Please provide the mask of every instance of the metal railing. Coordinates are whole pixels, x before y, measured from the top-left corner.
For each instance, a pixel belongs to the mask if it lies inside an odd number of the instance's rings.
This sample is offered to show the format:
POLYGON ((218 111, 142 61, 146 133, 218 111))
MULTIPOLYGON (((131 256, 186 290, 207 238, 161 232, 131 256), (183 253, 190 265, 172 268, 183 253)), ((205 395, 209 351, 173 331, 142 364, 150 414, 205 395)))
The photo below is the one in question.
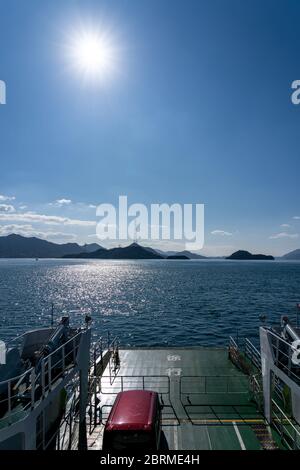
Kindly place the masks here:
POLYGON ((180 376, 180 395, 205 395, 212 394, 216 395, 223 394, 249 394, 249 378, 246 376, 222 375, 211 376, 180 376))
POLYGON ((180 400, 183 407, 188 418, 193 425, 225 425, 237 421, 241 424, 249 425, 249 422, 254 423, 260 423, 264 422, 263 414, 257 412, 251 400, 251 389, 248 382, 253 378, 245 375, 217 375, 213 376, 182 376, 180 382, 180 400))
POLYGON ((33 408, 51 391, 56 384, 58 380, 63 379, 68 370, 72 368, 76 365, 78 351, 82 332, 79 332, 73 337, 46 357, 42 358, 36 367, 32 367, 18 376, 9 379, 0 383, 0 390, 3 390, 2 396, 6 397, 0 400, 1 417, 0 418, 0 428, 18 420, 17 415, 21 420, 24 416, 24 413, 33 408), (21 407, 17 407, 20 403, 21 407))
POLYGON ((70 392, 70 398, 67 403, 66 408, 57 433, 56 450, 71 450, 74 446, 75 441, 76 443, 76 438, 78 438, 79 414, 79 403, 80 395, 79 380, 79 376, 77 373, 72 385, 72 389, 70 392))
POLYGON ((255 375, 251 375, 249 379, 250 392, 252 393, 252 398, 257 405, 259 411, 262 412, 264 407, 263 390, 261 381, 261 377, 260 373, 255 375))
POLYGON ((109 353, 109 363, 108 361, 109 369, 109 375, 112 376, 112 371, 115 372, 118 368, 115 360, 118 355, 119 349, 119 341, 116 335, 111 341, 109 333, 106 340, 101 336, 93 345, 91 351, 91 356, 90 358, 91 362, 90 373, 90 377, 94 376, 95 378, 97 375, 97 364, 98 366, 100 361, 101 371, 108 364, 104 364, 104 357, 105 353, 109 353), (114 362, 112 365, 112 361, 114 362))
POLYGON ((249 374, 254 372, 251 370, 249 370, 249 366, 243 358, 247 358, 255 368, 261 371, 261 356, 260 352, 253 344, 248 338, 245 338, 241 346, 238 345, 234 338, 231 335, 229 338, 229 352, 231 360, 242 369, 249 374))
POLYGON ((98 415, 99 409, 98 404, 99 400, 97 395, 101 393, 101 378, 105 369, 107 369, 109 374, 109 384, 112 385, 118 372, 120 367, 119 350, 119 341, 116 335, 111 341, 110 333, 108 332, 106 340, 101 336, 93 345, 91 351, 89 377, 88 413, 89 434, 91 434, 93 430, 98 424, 98 415))
POLYGON ((238 346, 237 343, 232 336, 229 336, 229 348, 233 348, 238 350, 238 346))
POLYGON ((89 412, 88 421, 90 434, 97 425, 105 422, 113 404, 114 400, 110 400, 111 397, 115 397, 118 393, 133 390, 150 390, 158 393, 162 404, 167 407, 170 407, 170 377, 161 375, 143 376, 139 375, 121 376, 117 374, 112 384, 110 375, 107 375, 98 377, 97 376, 99 388, 96 394, 91 393, 90 398, 89 412), (104 404, 100 405, 101 402, 98 397, 98 393, 109 397, 108 403, 104 399, 104 404), (166 399, 167 404, 164 403, 166 399))
POLYGON ((46 357, 41 360, 41 371, 37 378, 37 385, 41 385, 42 393, 43 397, 50 391, 57 380, 64 377, 65 373, 76 365, 77 361, 77 356, 82 332, 80 332, 72 338, 46 357))
POLYGON ((0 383, 1 396, 6 398, 0 398, 0 408, 1 412, 0 423, 0 430, 4 425, 8 426, 19 419, 23 418, 26 413, 34 406, 34 393, 32 393, 32 384, 34 388, 35 380, 35 372, 33 367, 23 373, 17 376, 1 382, 0 383), (21 409, 15 406, 20 402, 22 396, 27 398, 21 409))
POLYGON ((280 436, 282 442, 291 450, 300 450, 300 426, 294 421, 287 417, 283 411, 273 399, 272 402, 272 424, 276 429, 280 436))
POLYGON ((248 338, 245 338, 245 354, 248 358, 256 367, 260 372, 261 369, 261 356, 260 352, 253 344, 248 338))
POLYGON ((160 395, 166 395, 170 398, 170 377, 166 375, 154 375, 148 376, 142 375, 118 376, 114 379, 113 385, 111 385, 109 376, 102 376, 100 379, 100 392, 105 395, 115 395, 120 392, 134 390, 149 390, 157 392, 160 395))
POLYGON ((298 384, 300 384, 300 366, 295 366, 292 361, 292 357, 295 351, 291 344, 272 331, 268 329, 268 335, 270 339, 273 355, 274 364, 280 369, 284 372, 290 377, 298 384))

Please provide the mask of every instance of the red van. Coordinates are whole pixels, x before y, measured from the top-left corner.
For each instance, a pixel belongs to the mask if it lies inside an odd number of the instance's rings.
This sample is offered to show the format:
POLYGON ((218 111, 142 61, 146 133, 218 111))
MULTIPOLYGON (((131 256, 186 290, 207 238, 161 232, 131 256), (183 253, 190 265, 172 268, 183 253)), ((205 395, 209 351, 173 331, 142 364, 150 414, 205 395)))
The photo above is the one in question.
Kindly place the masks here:
POLYGON ((140 390, 126 391, 120 392, 117 396, 108 418, 104 431, 103 442, 103 451, 113 450, 117 451, 126 450, 159 450, 161 434, 161 408, 158 393, 152 391, 140 390))

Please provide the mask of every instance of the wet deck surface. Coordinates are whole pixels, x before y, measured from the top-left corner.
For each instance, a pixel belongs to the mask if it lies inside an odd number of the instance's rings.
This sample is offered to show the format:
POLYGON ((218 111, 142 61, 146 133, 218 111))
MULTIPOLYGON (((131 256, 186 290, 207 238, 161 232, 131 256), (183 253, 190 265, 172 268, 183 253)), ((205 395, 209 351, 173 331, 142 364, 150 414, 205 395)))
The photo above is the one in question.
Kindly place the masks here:
MULTIPOLYGON (((263 417, 258 411, 255 404, 250 400, 247 377, 232 364, 225 349, 199 349, 164 348, 160 349, 120 349, 120 367, 115 371, 112 360, 107 366, 101 381, 101 392, 98 396, 101 408, 101 416, 104 423, 118 392, 123 390, 142 389, 154 390, 158 392, 163 405, 162 424, 163 433, 162 450, 170 448, 174 450, 229 449, 235 450, 248 449, 262 449, 255 431, 255 426, 265 423, 263 417)), ((101 448, 101 438, 103 427, 98 426, 89 437, 89 447, 97 449, 101 448)))

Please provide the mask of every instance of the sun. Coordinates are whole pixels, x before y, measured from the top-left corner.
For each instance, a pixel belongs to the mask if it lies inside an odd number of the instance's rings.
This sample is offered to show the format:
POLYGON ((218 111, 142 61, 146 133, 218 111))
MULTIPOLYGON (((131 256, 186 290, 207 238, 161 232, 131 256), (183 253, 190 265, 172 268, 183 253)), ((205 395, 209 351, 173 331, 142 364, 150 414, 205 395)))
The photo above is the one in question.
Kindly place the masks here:
POLYGON ((104 32, 96 30, 85 30, 73 34, 69 44, 68 51, 72 66, 76 68, 79 73, 81 73, 84 79, 101 81, 108 80, 116 72, 117 64, 117 56, 116 49, 110 36, 104 32))

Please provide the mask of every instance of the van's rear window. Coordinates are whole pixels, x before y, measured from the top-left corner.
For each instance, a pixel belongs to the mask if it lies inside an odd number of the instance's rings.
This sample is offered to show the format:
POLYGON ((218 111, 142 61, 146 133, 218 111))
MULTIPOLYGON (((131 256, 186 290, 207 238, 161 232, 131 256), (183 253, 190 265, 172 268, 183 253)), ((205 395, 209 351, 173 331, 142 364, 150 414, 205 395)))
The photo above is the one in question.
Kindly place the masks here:
POLYGON ((132 448, 139 448, 144 449, 146 445, 151 442, 152 433, 141 431, 124 431, 120 432, 114 431, 109 433, 109 437, 107 437, 109 441, 109 445, 110 449, 120 450, 132 448))

